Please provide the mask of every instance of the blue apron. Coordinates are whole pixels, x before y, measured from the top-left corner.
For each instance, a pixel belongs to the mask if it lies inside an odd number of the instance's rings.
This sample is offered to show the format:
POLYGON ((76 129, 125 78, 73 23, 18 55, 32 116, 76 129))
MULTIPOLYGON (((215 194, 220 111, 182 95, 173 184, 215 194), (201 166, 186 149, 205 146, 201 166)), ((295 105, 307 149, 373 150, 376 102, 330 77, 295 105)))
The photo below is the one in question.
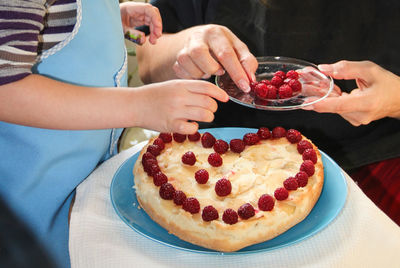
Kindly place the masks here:
MULTIPOLYGON (((68 212, 75 188, 103 161, 107 159, 116 152, 116 143, 123 129, 113 129, 78 131, 52 130, 28 127, 0 122, 0 195, 20 218, 24 221, 42 243, 47 251, 61 267, 70 267, 68 248, 68 212)), ((78 10, 77 22, 71 36, 43 54, 32 72, 63 82, 86 86, 105 87, 126 86, 127 82, 125 71, 126 67, 126 53, 120 15, 119 4, 117 0, 77 0, 78 10)))

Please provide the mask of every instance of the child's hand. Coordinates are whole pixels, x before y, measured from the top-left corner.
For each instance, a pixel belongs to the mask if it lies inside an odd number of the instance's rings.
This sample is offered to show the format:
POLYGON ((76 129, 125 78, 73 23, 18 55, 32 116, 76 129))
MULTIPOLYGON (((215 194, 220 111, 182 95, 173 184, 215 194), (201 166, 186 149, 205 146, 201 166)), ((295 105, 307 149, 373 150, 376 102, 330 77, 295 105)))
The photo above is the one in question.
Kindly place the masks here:
POLYGON ((150 27, 150 31, 149 40, 151 44, 155 44, 157 39, 162 35, 162 22, 160 14, 158 9, 150 4, 145 3, 131 2, 125 2, 120 4, 121 17, 123 26, 124 33, 129 32, 136 36, 140 36, 140 44, 145 43, 146 37, 144 33, 135 29, 135 27, 144 25, 148 25, 150 27))
POLYGON ((163 83, 155 83, 134 89, 135 107, 136 126, 138 126, 163 132, 177 132, 183 134, 194 134, 198 129, 198 124, 194 121, 211 122, 214 118, 214 113, 217 109, 217 103, 214 99, 225 102, 229 100, 227 93, 218 87, 208 82, 196 80, 171 80, 163 83))

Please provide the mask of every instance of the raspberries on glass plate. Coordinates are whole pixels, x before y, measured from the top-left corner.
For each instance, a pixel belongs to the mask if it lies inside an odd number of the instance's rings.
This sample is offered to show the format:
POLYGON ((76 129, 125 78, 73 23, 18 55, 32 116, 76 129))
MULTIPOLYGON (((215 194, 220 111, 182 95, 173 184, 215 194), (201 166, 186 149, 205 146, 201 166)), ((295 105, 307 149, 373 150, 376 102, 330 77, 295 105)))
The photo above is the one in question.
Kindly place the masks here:
POLYGON ((255 211, 252 205, 248 203, 246 203, 239 207, 238 212, 239 217, 243 219, 248 219, 254 216, 255 215, 255 211))
POLYGON ((286 99, 292 97, 293 93, 293 91, 291 87, 287 84, 285 84, 281 85, 278 89, 278 94, 280 99, 286 99))
POLYGON ((224 211, 222 218, 224 222, 231 225, 237 223, 238 221, 238 215, 236 211, 232 209, 229 208, 224 211))
POLYGON ((220 140, 216 140, 216 141, 213 146, 213 147, 215 151, 216 152, 220 154, 224 154, 229 148, 229 147, 228 143, 223 140, 219 139, 220 140))
POLYGON ((177 133, 173 133, 173 139, 177 142, 179 143, 183 143, 186 139, 186 135, 177 133))
POLYGON ((216 141, 215 137, 211 134, 209 132, 205 132, 201 137, 201 142, 204 148, 209 148, 213 147, 213 146, 216 141))
POLYGON ((172 184, 171 184, 167 182, 161 185, 159 190, 159 194, 162 199, 168 200, 172 200, 174 196, 175 190, 172 184))
POLYGON ((218 180, 215 185, 215 191, 218 196, 226 196, 230 194, 232 189, 232 187, 231 183, 228 179, 224 178, 218 180))
POLYGON ((182 155, 181 159, 183 163, 188 165, 192 166, 194 165, 196 161, 196 157, 194 153, 191 151, 190 151, 186 152, 186 153, 182 155))
POLYGON ((295 71, 293 70, 291 70, 286 73, 286 78, 294 79, 298 79, 299 78, 299 74, 295 71))
POLYGON ((245 144, 243 140, 239 139, 232 139, 230 142, 230 150, 233 152, 237 153, 241 153, 245 148, 245 144))
POLYGON ((200 210, 200 205, 199 201, 195 198, 191 197, 188 198, 187 197, 183 203, 182 208, 186 211, 192 213, 190 214, 195 214, 199 212, 200 210))
POLYGON ((205 207, 204 206, 202 213, 202 218, 203 220, 208 222, 213 220, 217 220, 219 217, 218 211, 212 206, 210 205, 205 207))
POLYGON ((243 140, 246 146, 247 145, 253 145, 257 144, 260 140, 260 137, 255 133, 246 133, 243 138, 243 140))
POLYGON ((208 161, 210 165, 214 167, 218 167, 222 165, 223 161, 221 157, 218 153, 211 153, 208 157, 208 161))
POLYGON ((274 195, 277 200, 281 201, 287 199, 289 194, 287 190, 283 187, 279 187, 281 188, 277 188, 274 192, 274 195))
POLYGON ((294 129, 289 129, 286 133, 286 137, 290 143, 295 144, 293 143, 298 143, 302 138, 302 136, 300 132, 294 129))
POLYGON ((273 209, 274 205, 274 201, 273 197, 267 194, 264 194, 259 198, 258 203, 258 208, 263 211, 271 211, 273 209))
POLYGON ((195 177, 196 181, 200 184, 204 184, 207 183, 207 182, 209 178, 209 174, 206 169, 201 169, 195 172, 195 177))
POLYGON ((294 93, 299 93, 302 88, 302 83, 298 80, 299 76, 297 72, 293 70, 291 70, 286 73, 284 71, 278 70, 270 80, 263 80, 259 82, 255 81, 251 82, 250 86, 252 91, 258 98, 265 99, 286 99, 292 97, 294 93))

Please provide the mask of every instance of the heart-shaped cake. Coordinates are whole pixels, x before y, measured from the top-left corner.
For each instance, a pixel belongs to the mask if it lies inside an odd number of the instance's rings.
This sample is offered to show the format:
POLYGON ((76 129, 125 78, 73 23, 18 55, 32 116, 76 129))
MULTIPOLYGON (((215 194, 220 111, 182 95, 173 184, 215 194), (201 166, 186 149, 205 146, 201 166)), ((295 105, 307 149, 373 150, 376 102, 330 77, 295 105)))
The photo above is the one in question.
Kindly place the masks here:
POLYGON ((141 152, 133 170, 137 198, 141 206, 153 220, 181 239, 203 247, 225 252, 236 251, 244 247, 269 240, 281 234, 304 219, 310 212, 319 198, 323 186, 324 174, 321 156, 316 146, 297 130, 277 127, 272 130, 263 127, 256 131, 229 141, 218 140, 208 132, 185 135, 174 133, 162 133, 156 138, 151 139, 141 152))

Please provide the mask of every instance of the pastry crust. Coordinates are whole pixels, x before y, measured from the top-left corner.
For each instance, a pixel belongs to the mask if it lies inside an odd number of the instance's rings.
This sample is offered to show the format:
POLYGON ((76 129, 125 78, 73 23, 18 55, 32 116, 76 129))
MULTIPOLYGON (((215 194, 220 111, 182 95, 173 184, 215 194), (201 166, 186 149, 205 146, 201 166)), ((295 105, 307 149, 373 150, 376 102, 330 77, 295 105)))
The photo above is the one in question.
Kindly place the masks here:
MULTIPOLYGON (((229 151, 222 155, 223 161, 222 167, 213 167, 208 163, 207 158, 210 153, 214 152, 213 148, 203 148, 200 141, 194 142, 187 140, 182 143, 174 142, 165 144, 165 148, 157 158, 160 169, 168 177, 168 181, 178 190, 184 191, 187 197, 196 197, 200 203, 201 210, 208 205, 214 206, 219 214, 219 218, 210 222, 203 221, 200 213, 192 214, 175 205, 172 200, 164 200, 159 195, 159 188, 153 184, 153 179, 144 171, 141 163, 142 155, 146 152, 147 146, 143 148, 133 170, 137 198, 141 206, 153 220, 173 234, 184 240, 203 247, 219 251, 228 252, 237 251, 244 247, 269 240, 281 234, 303 220, 310 212, 319 198, 323 184, 324 176, 321 156, 316 146, 313 145, 318 157, 314 175, 309 177, 307 186, 289 192, 289 196, 286 200, 280 201, 275 200, 275 205, 272 211, 264 211, 258 210, 258 199, 263 194, 273 195, 276 188, 283 187, 283 181, 287 178, 296 174, 303 160, 301 155, 297 151, 296 144, 292 144, 285 138, 277 139, 263 140, 258 144, 249 146, 240 154, 229 151), (250 203, 256 210, 256 215, 246 220, 241 219, 235 224, 229 225, 222 221, 222 213, 229 208, 236 210, 244 203, 250 203), (222 197, 217 196, 214 189, 216 181, 223 177, 230 179, 232 186, 232 191, 228 196, 222 197), (210 177, 207 183, 203 185, 197 183, 193 174, 202 167, 209 172, 210 177), (194 166, 185 165, 181 161, 181 156, 188 151, 192 151, 196 156, 197 160, 194 166)), ((155 139, 151 139, 148 144, 152 144, 155 139)))

